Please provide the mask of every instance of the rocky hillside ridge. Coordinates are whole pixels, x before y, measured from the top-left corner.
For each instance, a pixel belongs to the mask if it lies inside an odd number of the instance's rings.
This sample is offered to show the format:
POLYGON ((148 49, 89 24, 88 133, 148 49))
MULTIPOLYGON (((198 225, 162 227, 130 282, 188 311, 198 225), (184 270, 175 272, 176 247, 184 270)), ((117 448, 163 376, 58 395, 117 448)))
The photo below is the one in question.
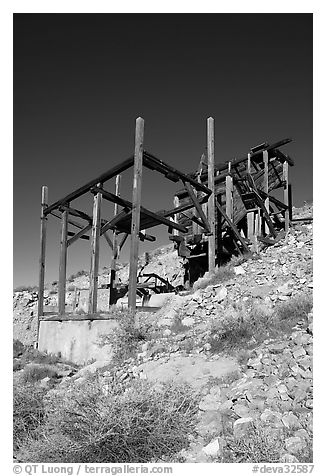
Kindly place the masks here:
MULTIPOLYGON (((271 462, 311 462, 312 430, 312 373, 313 369, 312 354, 313 328, 312 317, 312 223, 296 223, 291 228, 288 236, 253 259, 238 259, 199 280, 190 294, 174 296, 164 308, 154 314, 144 313, 140 315, 142 340, 137 342, 131 357, 120 359, 118 365, 108 361, 97 361, 79 370, 65 366, 41 380, 39 384, 60 392, 74 385, 83 385, 89 374, 98 374, 104 393, 108 391, 112 381, 118 381, 126 385, 134 379, 147 380, 159 385, 172 378, 185 381, 200 393, 196 431, 189 435, 189 444, 177 457, 177 461, 185 462, 238 461, 253 462, 255 458, 271 462)), ((24 368, 18 364, 16 375, 23 374, 24 368)), ((301 216, 307 216, 311 208, 306 207, 301 216)), ((26 299, 27 307, 32 303, 26 299)))
MULTIPOLYGON (((19 290, 13 293, 13 320, 14 338, 15 338, 26 344, 31 344, 36 341, 37 325, 37 305, 38 297, 36 288, 26 287, 26 290, 19 290)), ((184 272, 183 265, 183 259, 178 257, 173 244, 170 244, 143 255, 139 259, 139 267, 142 268, 144 273, 155 273, 166 279, 174 286, 182 285, 184 272)), ((89 287, 89 279, 86 271, 81 271, 67 279, 67 292, 66 301, 68 305, 74 301, 75 288, 84 289, 89 287)), ((55 281, 51 284, 47 284, 44 293, 45 298, 44 304, 48 306, 57 306, 57 282, 55 281)), ((118 263, 117 268, 117 282, 124 284, 128 283, 129 263, 118 263)), ((306 203, 302 208, 293 208, 293 216, 297 218, 306 217, 312 217, 312 205, 306 203)), ((103 268, 99 276, 99 287, 108 285, 110 280, 110 269, 103 268)), ((307 251, 307 256, 311 253, 312 241, 312 225, 309 224, 302 228, 303 232, 310 230, 310 247, 306 248, 304 240, 302 245, 307 251)), ((241 278, 237 277, 238 284, 234 283, 236 288, 243 287, 245 281, 250 286, 250 273, 246 278, 241 278)), ((257 266, 265 266, 263 262, 269 255, 275 251, 267 251, 262 253, 263 260, 261 260, 257 266)), ((302 276, 305 272, 303 269, 297 273, 302 273, 301 279, 308 280, 307 276, 302 276)), ((291 253, 293 240, 287 243, 291 253)), ((275 287, 274 281, 270 279, 271 285, 275 287)), ((242 272, 240 267, 237 271, 238 275, 242 272)), ((300 224, 295 228, 300 231, 300 224)), ((284 276, 286 276, 286 270, 284 266, 284 276)), ((258 278, 257 285, 261 284, 258 278)), ((267 287, 264 291, 268 294, 267 287)), ((274 250, 275 246, 269 249, 274 250)), ((291 264, 295 267, 295 262, 291 264)), ((253 271, 255 274, 255 267, 253 271)))

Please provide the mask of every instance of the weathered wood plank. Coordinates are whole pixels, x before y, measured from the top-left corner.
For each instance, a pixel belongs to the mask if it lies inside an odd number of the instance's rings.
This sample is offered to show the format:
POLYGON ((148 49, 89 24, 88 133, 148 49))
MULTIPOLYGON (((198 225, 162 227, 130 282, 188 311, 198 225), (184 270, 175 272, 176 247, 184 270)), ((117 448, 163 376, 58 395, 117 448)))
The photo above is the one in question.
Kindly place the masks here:
POLYGON ((39 267, 39 276, 38 299, 38 332, 39 330, 39 319, 41 315, 42 317, 44 306, 44 293, 45 271, 46 243, 46 238, 47 218, 44 211, 47 206, 48 202, 48 189, 47 185, 42 187, 41 204, 41 214, 40 237, 40 244, 39 267))
POLYGON ((91 258, 90 281, 89 297, 88 308, 88 312, 91 314, 97 312, 97 305, 98 283, 99 256, 99 240, 100 236, 101 216, 101 203, 102 197, 100 192, 94 196, 93 211, 92 235, 91 250, 91 258))
MULTIPOLYGON (((203 211, 201 206, 190 184, 186 182, 184 182, 185 188, 187 189, 189 196, 191 199, 199 216, 203 223, 207 232, 210 233, 212 230, 209 222, 206 216, 203 211)), ((212 193, 210 197, 214 196, 213 195, 212 193)))
POLYGON ((136 121, 135 140, 134 167, 133 185, 132 204, 131 242, 130 249, 129 281, 128 294, 128 308, 134 313, 136 309, 137 275, 139 243, 139 233, 141 202, 142 169, 143 159, 144 126, 144 120, 139 116, 136 121))
MULTIPOLYGON (((264 173, 264 181, 263 185, 265 193, 268 195, 269 189, 269 185, 268 181, 269 177, 269 164, 268 151, 264 150, 263 153, 264 173)), ((269 200, 268 196, 265 198, 265 202, 264 202, 267 213, 269 214, 269 200)), ((266 223, 265 224, 265 233, 268 234, 268 227, 266 223)))
MULTIPOLYGON (((140 210, 142 214, 147 216, 151 218, 160 224, 164 224, 169 227, 175 228, 184 233, 188 231, 186 228, 169 220, 161 215, 151 211, 144 207, 140 206, 140 210)), ((127 208, 132 209, 132 204, 129 200, 122 199, 111 193, 103 190, 102 194, 104 199, 115 202, 127 208)), ((129 216, 129 213, 122 211, 108 223, 102 228, 101 233, 102 232, 108 229, 113 229, 118 226, 120 220, 129 216)), ((98 190, 95 186, 92 190, 96 191, 98 190)))
POLYGON ((211 234, 208 238, 208 268, 209 272, 213 272, 215 268, 216 251, 215 248, 215 237, 216 233, 215 226, 215 163, 215 157, 214 120, 211 116, 207 120, 207 150, 208 172, 208 187, 211 192, 208 201, 208 209, 207 207, 209 227, 211 234))
POLYGON ((225 186, 226 192, 226 213, 231 220, 233 220, 233 180, 232 176, 228 175, 226 178, 225 186))
MULTIPOLYGON (((113 304, 115 300, 115 288, 114 290, 116 275, 116 265, 118 257, 118 252, 119 250, 116 230, 113 230, 112 251, 112 255, 110 269, 110 286, 109 305, 113 304)), ((121 176, 120 174, 116 176, 115 183, 115 195, 120 198, 120 190, 121 176)), ((114 205, 114 216, 116 216, 119 211, 117 202, 114 205)))
POLYGON ((73 236, 67 241, 67 245, 68 247, 80 238, 89 240, 89 236, 83 234, 86 233, 90 230, 91 230, 92 226, 93 225, 89 224, 87 225, 77 233, 75 234, 70 232, 66 233, 69 235, 67 236, 73 236))
POLYGON ((195 180, 190 176, 178 170, 155 157, 154 155, 149 153, 148 151, 144 151, 144 166, 151 168, 160 172, 167 176, 166 173, 170 173, 174 175, 178 176, 181 181, 185 181, 190 183, 196 190, 204 192, 210 195, 210 190, 206 186, 195 180))
POLYGON ((46 208, 44 212, 46 215, 53 210, 57 209, 60 205, 65 204, 79 197, 90 190, 94 186, 97 184, 101 184, 121 173, 131 167, 132 167, 134 161, 134 157, 132 156, 109 170, 105 172, 95 179, 91 180, 91 181, 62 198, 46 208))
MULTIPOLYGON (((289 166, 288 162, 284 162, 283 165, 283 172, 284 190, 283 199, 284 203, 288 208, 289 204, 289 192, 288 185, 289 185, 288 178, 288 170, 289 166)), ((289 209, 287 208, 285 212, 285 232, 287 233, 289 229, 289 209)))
POLYGON ((249 251, 249 249, 245 240, 241 235, 237 228, 229 218, 226 214, 222 206, 216 201, 215 205, 220 214, 221 214, 226 221, 228 225, 231 229, 236 238, 240 241, 245 251, 249 251))
POLYGON ((62 213, 61 230, 60 253, 59 273, 58 290, 58 311, 60 315, 65 314, 66 277, 67 255, 67 242, 68 220, 68 211, 64 210, 62 213))

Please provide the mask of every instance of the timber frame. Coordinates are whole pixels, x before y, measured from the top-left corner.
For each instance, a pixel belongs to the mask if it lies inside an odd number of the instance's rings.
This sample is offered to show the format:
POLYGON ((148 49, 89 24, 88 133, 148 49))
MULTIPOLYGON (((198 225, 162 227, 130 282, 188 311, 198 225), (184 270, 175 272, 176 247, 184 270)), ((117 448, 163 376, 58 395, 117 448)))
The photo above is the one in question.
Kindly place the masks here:
POLYGON ((80 239, 91 241, 91 251, 90 287, 89 292, 88 315, 94 316, 97 312, 97 301, 100 237, 104 237, 112 251, 110 287, 110 304, 113 304, 116 262, 121 250, 129 235, 131 235, 129 284, 128 289, 128 306, 134 312, 136 308, 137 276, 137 268, 139 240, 153 241, 157 238, 143 231, 156 226, 165 225, 170 232, 181 233, 187 233, 188 229, 175 221, 176 214, 195 208, 199 216, 198 221, 203 228, 205 233, 211 234, 211 226, 202 208, 202 204, 207 202, 212 193, 209 188, 192 177, 169 165, 143 149, 144 135, 144 120, 140 117, 136 119, 135 140, 135 151, 133 155, 92 180, 51 204, 48 204, 48 190, 46 186, 42 186, 41 221, 41 240, 39 283, 38 320, 44 315, 44 282, 45 270, 46 226, 48 218, 52 216, 61 220, 60 257, 58 291, 58 313, 61 320, 65 314, 67 254, 67 248, 80 239), (181 182, 186 188, 189 195, 189 200, 181 206, 176 206, 170 210, 153 211, 141 206, 141 196, 142 170, 143 166, 151 170, 158 172, 174 183, 181 182), (132 202, 120 197, 120 188, 121 174, 132 167, 134 169, 133 192, 132 202), (93 198, 93 212, 92 216, 76 208, 72 205, 75 200, 86 194, 91 194, 93 198), (114 204, 114 216, 108 219, 103 218, 101 214, 101 206, 103 199, 114 204), (111 179, 115 179, 115 193, 108 192, 103 186, 111 179), (113 234, 112 239, 108 234, 109 230, 113 234), (197 193, 201 195, 200 199, 197 198, 197 193), (122 235, 120 240, 117 235, 122 235))
POLYGON ((266 142, 252 148, 245 157, 215 164, 214 121, 213 117, 207 118, 207 140, 205 152, 201 157, 197 172, 186 174, 169 165, 144 149, 144 121, 140 116, 136 121, 134 154, 125 160, 53 203, 48 205, 48 187, 42 186, 39 279, 38 322, 44 318, 44 294, 47 222, 50 216, 61 220, 60 254, 58 292, 58 316, 51 319, 67 320, 66 290, 67 249, 79 239, 90 241, 91 258, 89 296, 87 317, 94 320, 99 315, 97 307, 100 240, 102 236, 112 250, 109 305, 115 303, 116 291, 115 278, 117 261, 127 238, 131 236, 128 294, 128 307, 134 313, 136 309, 136 296, 139 289, 137 272, 139 240, 155 241, 155 237, 148 233, 148 229, 161 225, 166 226, 179 255, 183 257, 190 268, 197 265, 202 270, 194 277, 188 279, 190 284, 207 270, 213 271, 216 265, 221 265, 224 254, 258 252, 259 248, 276 243, 288 231, 292 218, 292 188, 289 182, 289 167, 294 165, 293 160, 279 149, 292 140, 284 139, 271 145, 266 142), (183 188, 176 193, 173 199, 173 209, 153 211, 141 205, 142 172, 143 167, 159 173, 172 182, 181 183, 183 188), (132 202, 121 197, 120 190, 122 173, 133 167, 133 181, 132 202), (76 207, 73 202, 84 195, 91 195, 93 202, 92 216, 76 207), (106 218, 102 216, 103 200, 114 204, 113 216, 106 218), (110 192, 103 187, 111 180, 115 180, 115 193, 110 192), (283 201, 271 194, 275 189, 283 189, 283 201))

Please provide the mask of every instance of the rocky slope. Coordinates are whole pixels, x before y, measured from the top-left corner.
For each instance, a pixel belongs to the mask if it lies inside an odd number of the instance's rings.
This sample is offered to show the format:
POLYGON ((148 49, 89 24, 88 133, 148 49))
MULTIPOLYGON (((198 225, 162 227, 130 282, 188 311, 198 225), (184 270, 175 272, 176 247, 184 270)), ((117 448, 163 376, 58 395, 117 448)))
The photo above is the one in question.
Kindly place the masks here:
MULTIPOLYGON (((104 393, 114 379, 126 383, 134 379, 148 380, 158 385, 170 379, 188 382, 200 396, 195 434, 189 435, 189 447, 180 452, 177 460, 182 462, 241 461, 253 462, 256 458, 271 462, 311 462, 313 393, 312 374, 313 370, 312 351, 313 331, 312 316, 312 224, 299 222, 292 226, 286 238, 252 258, 235 260, 226 267, 199 280, 192 291, 175 296, 156 314, 143 313, 139 317, 145 340, 138 343, 135 354, 116 365, 105 361, 95 362, 79 370, 66 371, 42 380, 41 385, 52 386, 54 379, 57 389, 84 383, 89 373, 98 373, 104 393), (255 448, 247 449, 248 441, 261 442, 260 455, 254 456, 255 448), (246 443, 238 443, 243 436, 246 443)), ((27 325, 31 336, 34 331, 35 294, 16 293, 14 300, 16 304, 16 327, 23 333, 27 325), (23 302, 25 313, 18 314, 22 307, 23 302)), ((296 216, 310 216, 313 208, 307 206, 303 209, 295 210, 296 216)), ((162 267, 168 263, 160 251, 157 255, 162 267)), ((170 278, 178 274, 173 267, 170 278)), ((168 248, 167 254, 172 253, 172 249, 168 248)))

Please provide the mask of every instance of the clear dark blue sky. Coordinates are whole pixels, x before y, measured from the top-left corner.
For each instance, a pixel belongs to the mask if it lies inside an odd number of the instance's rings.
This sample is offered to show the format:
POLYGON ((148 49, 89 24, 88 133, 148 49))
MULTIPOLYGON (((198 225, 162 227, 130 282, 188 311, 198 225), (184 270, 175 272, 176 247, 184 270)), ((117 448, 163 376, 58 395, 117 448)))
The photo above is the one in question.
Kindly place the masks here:
MULTIPOLYGON (((185 172, 196 170, 206 140, 206 118, 215 117, 216 162, 245 155, 251 147, 264 141, 272 142, 290 136, 295 140, 284 149, 297 163, 290 171, 295 206, 312 199, 312 14, 14 14, 14 285, 37 284, 39 244, 39 221, 41 185, 48 185, 50 204, 131 155, 134 147, 134 126, 136 117, 141 116, 145 119, 145 148, 166 162, 185 172)), ((171 207, 174 192, 178 187, 168 183, 160 175, 146 171, 144 175, 143 204, 153 210, 171 207)), ((46 281, 57 280, 58 268, 59 221, 50 217, 48 232, 46 281)), ((68 274, 90 267, 89 243, 81 241, 69 248, 68 274)), ((169 242, 165 228, 160 227, 152 230, 158 239, 150 248, 169 242)), ((105 240, 101 245, 101 266, 110 264, 110 253, 105 240)), ((131 196, 129 172, 122 180, 122 195, 127 198, 131 196)), ((91 196, 75 205, 91 212, 91 196)), ((112 208, 107 204, 102 215, 108 219, 112 214, 112 208)), ((122 258, 128 259, 128 245, 122 258)))

